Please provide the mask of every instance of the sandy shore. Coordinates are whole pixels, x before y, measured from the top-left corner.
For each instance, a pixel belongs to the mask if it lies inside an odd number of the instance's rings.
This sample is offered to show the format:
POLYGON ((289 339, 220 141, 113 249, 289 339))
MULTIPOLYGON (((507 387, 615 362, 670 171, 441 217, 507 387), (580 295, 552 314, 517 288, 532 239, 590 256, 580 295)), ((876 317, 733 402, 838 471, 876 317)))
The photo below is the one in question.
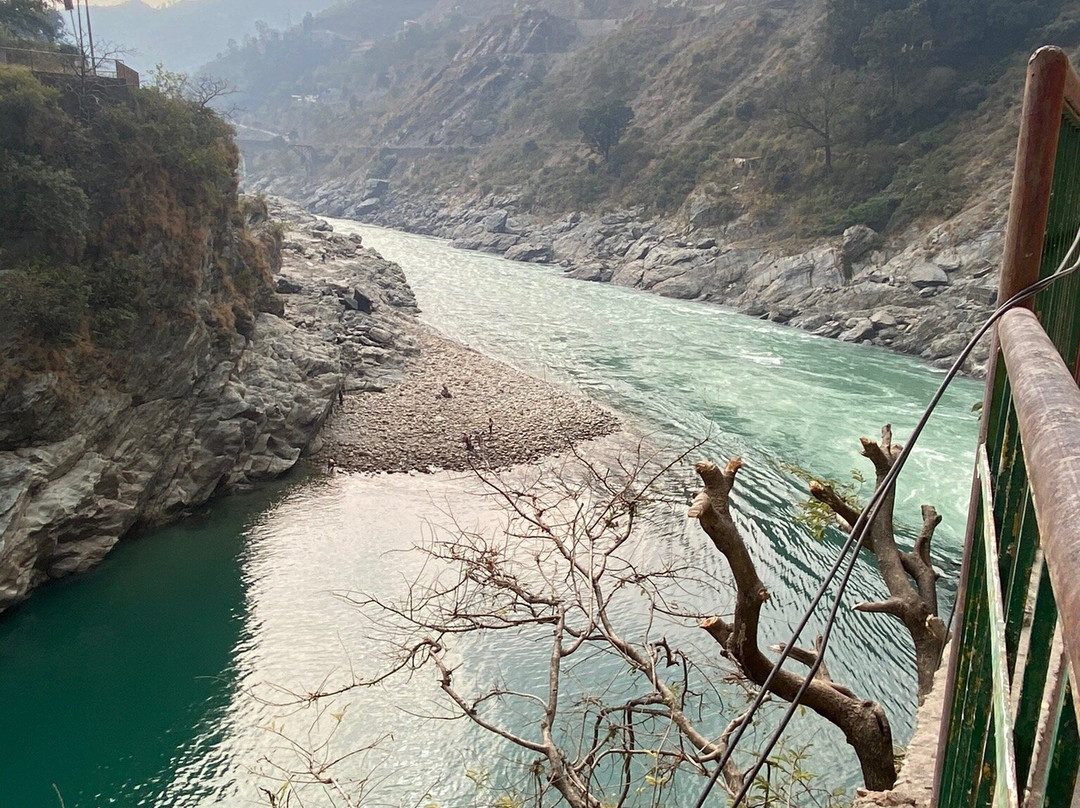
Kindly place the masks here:
POLYGON ((421 351, 408 359, 403 378, 380 391, 344 395, 323 432, 323 448, 311 459, 325 470, 332 459, 338 470, 363 471, 463 470, 477 464, 499 468, 532 461, 567 449, 571 443, 607 435, 619 429, 618 419, 586 398, 525 374, 448 339, 422 324, 416 324, 413 336, 421 351), (450 397, 442 395, 444 384, 450 397))

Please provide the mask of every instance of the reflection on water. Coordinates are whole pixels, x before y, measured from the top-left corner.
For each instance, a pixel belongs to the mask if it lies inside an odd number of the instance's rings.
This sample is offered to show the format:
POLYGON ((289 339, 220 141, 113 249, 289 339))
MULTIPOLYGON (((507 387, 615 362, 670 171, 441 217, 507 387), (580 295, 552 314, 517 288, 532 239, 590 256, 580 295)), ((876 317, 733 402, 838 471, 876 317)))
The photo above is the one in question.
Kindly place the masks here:
MULTIPOLYGON (((431 674, 344 695, 321 715, 315 707, 279 706, 316 687, 340 683, 384 665, 384 647, 339 593, 360 590, 387 595, 402 591, 419 561, 405 551, 453 516, 468 525, 488 523, 491 512, 460 477, 440 475, 308 478, 217 503, 205 516, 124 545, 95 572, 44 590, 0 625, 0 720, 12 739, 0 759, 0 806, 57 806, 55 783, 68 807, 106 805, 188 806, 265 804, 258 788, 277 789, 287 769, 302 769, 311 762, 295 754, 288 738, 324 748, 326 758, 380 741, 375 749, 340 766, 340 777, 368 776, 372 804, 436 804, 449 807, 491 803, 477 788, 477 771, 509 778, 515 753, 464 721, 432 721, 447 712, 431 674)), ((784 468, 787 462, 843 480, 859 463, 857 438, 890 421, 901 439, 941 377, 911 359, 816 338, 712 307, 567 280, 557 271, 454 250, 434 240, 346 224, 406 269, 428 320, 453 336, 557 383, 575 385, 627 416, 655 439, 678 447, 707 436, 702 453, 718 458, 742 453, 748 464, 739 478, 738 517, 773 596, 762 621, 768 642, 782 640, 834 555, 836 535, 816 543, 792 520, 804 489, 784 468)), ((936 550, 950 601, 971 466, 978 384, 962 380, 948 397, 899 488, 898 520, 909 533, 917 526, 919 502, 932 501, 944 515, 936 550)), ((830 664, 833 677, 884 703, 901 741, 909 735, 915 698, 910 650, 893 621, 843 610, 830 664)), ((525 688, 543 680, 546 660, 529 637, 503 644, 462 642, 459 651, 475 684, 513 675, 525 688)), ((807 718, 795 730, 800 739, 816 739, 814 767, 837 785, 854 781, 857 767, 835 731, 807 718)), ((699 531, 676 515, 653 540, 675 557, 716 565, 699 531)), ((849 603, 876 595, 882 589, 868 565, 859 565, 849 603)), ((695 630, 671 627, 667 634, 685 644, 704 643, 695 630)), ((702 593, 702 607, 721 608, 724 593, 702 593)), ((688 496, 693 480, 683 479, 679 495, 688 496)), ((588 675, 611 676, 602 665, 588 675)))

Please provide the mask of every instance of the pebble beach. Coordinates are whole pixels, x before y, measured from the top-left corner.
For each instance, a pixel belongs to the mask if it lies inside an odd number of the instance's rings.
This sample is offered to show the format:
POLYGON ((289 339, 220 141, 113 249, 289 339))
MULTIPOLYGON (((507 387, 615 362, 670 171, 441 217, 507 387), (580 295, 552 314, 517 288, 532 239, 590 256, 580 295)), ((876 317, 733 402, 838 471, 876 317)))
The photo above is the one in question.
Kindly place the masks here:
POLYGON ((584 397, 528 375, 447 338, 428 326, 416 323, 412 336, 420 352, 408 359, 403 376, 380 391, 344 395, 324 430, 322 450, 312 459, 325 469, 365 472, 390 472, 464 470, 472 467, 499 468, 530 462, 565 450, 574 443, 607 435, 620 429, 617 417, 584 397))

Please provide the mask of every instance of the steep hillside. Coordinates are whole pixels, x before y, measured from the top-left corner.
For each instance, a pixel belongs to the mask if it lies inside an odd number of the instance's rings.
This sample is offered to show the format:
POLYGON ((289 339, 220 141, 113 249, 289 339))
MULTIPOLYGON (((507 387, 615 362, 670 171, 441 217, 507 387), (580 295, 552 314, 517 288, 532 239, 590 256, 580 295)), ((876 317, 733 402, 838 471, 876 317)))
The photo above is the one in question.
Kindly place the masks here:
MULTIPOLYGON (((622 2, 596 9, 586 4, 555 3, 470 25, 460 14, 439 15, 439 8, 387 38, 316 56, 313 43, 320 21, 282 36, 296 40, 274 78, 290 86, 290 96, 257 93, 248 98, 252 119, 338 158, 321 176, 362 167, 378 177, 391 172, 402 190, 449 187, 481 191, 522 190, 533 208, 555 214, 588 207, 639 206, 649 216, 672 217, 696 191, 696 224, 721 225, 744 214, 774 235, 812 236, 839 232, 854 223, 897 232, 916 217, 954 215, 982 182, 978 166, 1002 155, 987 155, 983 143, 1003 144, 1002 98, 1013 104, 1016 72, 1030 49, 1048 39, 1071 46, 1078 30, 1076 11, 1060 14, 1061 0, 1025 3, 1021 19, 1012 4, 924 4, 881 0, 775 0, 766 4, 688 3, 661 7, 622 2), (583 116, 614 102, 630 108, 633 118, 608 149, 588 148, 580 127, 583 116), (371 152, 384 146, 413 149, 409 164, 390 167, 371 152), (447 160, 437 150, 425 159, 418 150, 438 146, 468 152, 468 159, 447 160)), ((242 84, 268 71, 249 69, 230 76, 242 84)))
POLYGON ((968 311, 954 327, 964 333, 990 303, 1004 205, 1026 57, 1046 40, 1071 48, 1080 42, 1080 11, 1061 0, 944 3, 907 0, 772 0, 766 3, 590 4, 553 4, 497 16, 471 28, 436 13, 338 61, 348 69, 319 65, 299 72, 309 94, 253 108, 259 126, 289 136, 248 154, 248 177, 253 187, 296 196, 323 212, 360 217, 455 238, 463 245, 565 264, 582 276, 722 302, 835 336, 887 345, 945 361, 957 346, 932 344, 939 336, 920 322, 957 309, 968 311), (628 259, 627 247, 646 236, 683 252, 677 268, 645 246, 628 259), (869 327, 869 316, 897 296, 905 321, 896 326, 869 327), (604 237, 565 223, 571 215, 602 228, 605 212, 628 226, 604 237), (559 228, 576 228, 591 246, 568 245, 559 228), (484 231, 493 207, 512 222, 484 231))
MULTIPOLYGON (((205 67, 203 72, 226 79, 238 93, 232 100, 245 110, 244 121, 272 120, 277 129, 288 132, 290 111, 299 101, 305 111, 312 97, 322 98, 322 104, 348 109, 363 92, 359 88, 374 87, 383 80, 380 70, 388 69, 396 54, 395 35, 407 21, 422 17, 434 9, 436 0, 405 0, 392 4, 371 0, 354 0, 333 7, 284 31, 262 28, 257 37, 246 41, 242 47, 231 46, 205 67)), ((407 30, 417 33, 422 29, 414 22, 407 30)), ((401 47, 413 47, 411 41, 401 47)))
MULTIPOLYGON (((514 15, 561 14, 562 33, 556 36, 550 47, 564 51, 567 36, 578 39, 576 29, 603 30, 617 19, 590 19, 572 23, 578 13, 622 15, 628 9, 650 5, 649 0, 613 0, 609 3, 550 0, 520 12, 510 0, 475 0, 469 3, 451 3, 446 0, 410 0, 390 6, 368 0, 354 0, 338 5, 289 30, 264 32, 258 40, 223 55, 205 67, 205 72, 227 78, 238 90, 245 123, 256 122, 283 133, 295 129, 302 138, 337 143, 370 143, 375 131, 391 125, 387 119, 410 107, 422 107, 424 115, 439 115, 439 100, 427 107, 413 95, 436 80, 445 68, 496 55, 481 43, 512 32, 514 15)), ((496 102, 482 109, 482 116, 505 109, 496 102)), ((527 47, 534 55, 546 46, 534 40, 527 47)), ((502 56, 511 56, 515 45, 503 46, 502 56)), ((469 83, 474 75, 466 71, 463 81, 469 83)), ((535 82, 546 69, 532 75, 535 82)))

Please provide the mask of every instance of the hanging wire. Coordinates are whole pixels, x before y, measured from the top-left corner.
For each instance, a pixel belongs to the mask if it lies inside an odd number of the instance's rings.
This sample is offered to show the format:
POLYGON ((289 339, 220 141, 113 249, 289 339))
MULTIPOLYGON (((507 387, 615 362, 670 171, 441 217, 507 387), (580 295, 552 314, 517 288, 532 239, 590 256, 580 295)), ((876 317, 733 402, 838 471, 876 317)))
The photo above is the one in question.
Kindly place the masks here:
POLYGON ((1080 260, 1067 267, 1080 245, 1079 229, 1069 249, 1054 273, 1034 283, 1010 298, 995 310, 968 342, 949 369, 900 453, 854 525, 837 558, 822 582, 767 677, 741 723, 733 735, 693 808, 702 808, 721 773, 770 690, 771 684, 793 651, 802 632, 842 566, 849 552, 853 551, 845 567, 824 628, 818 654, 780 723, 744 778, 744 785, 729 807, 738 808, 752 786, 755 778, 793 717, 822 664, 841 601, 868 533, 869 526, 877 516, 886 494, 892 487, 934 410, 978 342, 1006 312, 1080 268, 1080 260))

